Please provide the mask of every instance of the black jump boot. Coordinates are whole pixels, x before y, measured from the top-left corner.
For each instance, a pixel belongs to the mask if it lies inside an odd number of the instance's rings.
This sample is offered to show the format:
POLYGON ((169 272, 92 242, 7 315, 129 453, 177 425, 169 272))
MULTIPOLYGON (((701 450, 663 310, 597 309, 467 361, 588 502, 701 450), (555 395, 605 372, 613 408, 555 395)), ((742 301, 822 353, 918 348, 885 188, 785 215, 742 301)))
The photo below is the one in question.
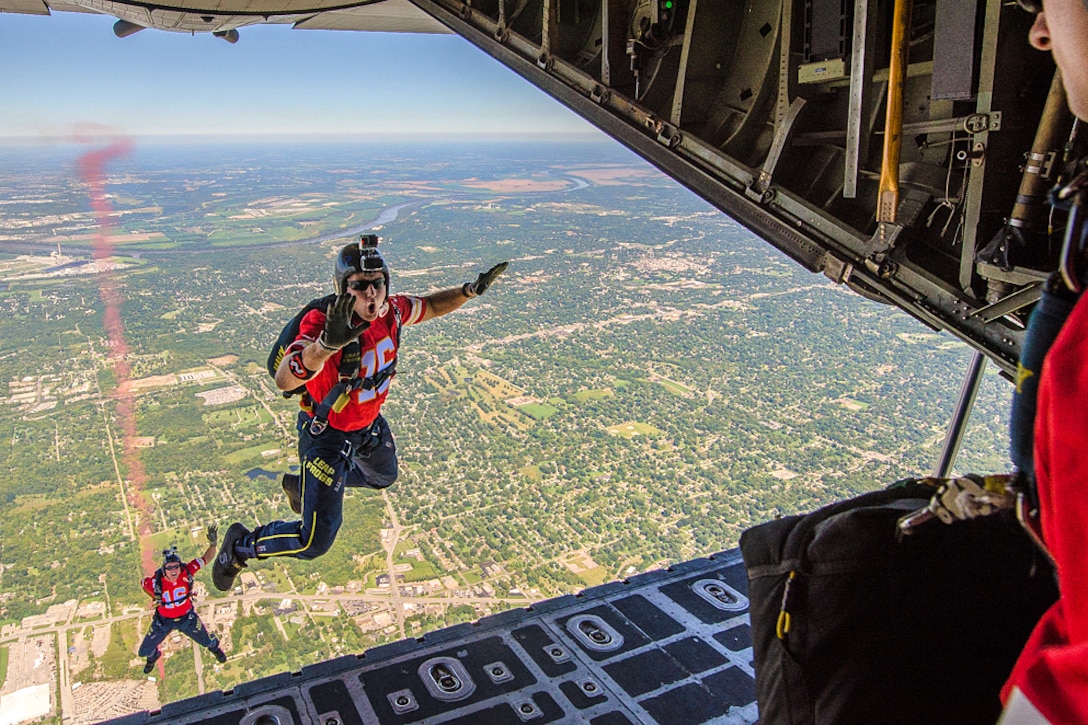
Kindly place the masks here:
POLYGON ((161 656, 161 650, 156 649, 154 653, 148 657, 144 666, 143 671, 146 674, 151 674, 155 664, 161 656))
POLYGON ((231 590, 235 578, 242 568, 246 566, 245 557, 235 552, 235 544, 251 532, 241 523, 233 523, 227 531, 214 563, 213 568, 213 582, 217 589, 225 592, 231 590))
POLYGON ((302 507, 300 483, 300 478, 297 474, 284 473, 281 482, 281 486, 287 498, 292 511, 301 515, 302 511, 302 507))

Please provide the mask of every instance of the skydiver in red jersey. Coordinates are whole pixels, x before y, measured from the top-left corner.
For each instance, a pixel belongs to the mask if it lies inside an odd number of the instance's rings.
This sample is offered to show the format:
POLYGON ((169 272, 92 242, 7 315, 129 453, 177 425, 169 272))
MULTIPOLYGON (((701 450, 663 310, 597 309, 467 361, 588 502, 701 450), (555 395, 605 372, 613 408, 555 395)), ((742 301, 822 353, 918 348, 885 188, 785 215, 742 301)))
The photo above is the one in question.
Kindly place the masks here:
POLYGON ((378 237, 364 234, 359 240, 343 247, 336 258, 333 279, 336 298, 323 309, 312 309, 302 318, 296 339, 289 344, 274 374, 277 386, 287 393, 305 385, 297 422, 300 472, 283 476, 283 487, 294 511, 302 515, 300 520, 270 522, 250 530, 241 523, 231 524, 212 569, 215 587, 226 592, 247 560, 286 556, 311 560, 329 551, 341 526, 344 487, 387 488, 398 476, 397 450, 390 428, 380 411, 387 396, 398 353, 401 328, 434 319, 459 309, 469 300, 484 293, 507 268, 508 262, 497 264, 471 282, 425 295, 390 294, 390 270, 377 247, 378 237))
POLYGON ((220 647, 218 638, 208 632, 196 613, 192 599, 192 588, 195 574, 209 562, 216 551, 217 527, 213 525, 207 528, 208 546, 202 556, 183 564, 175 548, 165 550, 163 564, 153 575, 143 579, 142 589, 155 600, 156 608, 150 627, 139 649, 138 655, 146 658, 144 673, 150 674, 156 661, 161 657, 160 644, 171 631, 180 631, 211 652, 221 664, 228 658, 220 647))
MULTIPOLYGON (((1088 174, 1082 161, 1073 181, 1051 194, 1057 206, 1069 207, 1068 254, 1063 254, 1062 293, 1072 309, 1044 359, 1039 374, 1033 438, 1033 464, 1042 540, 1055 564, 1060 594, 1059 599, 1041 618, 1025 646, 1001 695, 1006 706, 1001 725, 1049 725, 1088 723, 1088 363, 1088 296, 1081 294, 1087 280, 1084 250, 1088 227, 1084 220, 1088 212, 1088 174)), ((1020 0, 1020 5, 1037 15, 1028 37, 1035 49, 1050 51, 1059 68, 1070 110, 1082 121, 1088 120, 1088 0, 1020 0)))

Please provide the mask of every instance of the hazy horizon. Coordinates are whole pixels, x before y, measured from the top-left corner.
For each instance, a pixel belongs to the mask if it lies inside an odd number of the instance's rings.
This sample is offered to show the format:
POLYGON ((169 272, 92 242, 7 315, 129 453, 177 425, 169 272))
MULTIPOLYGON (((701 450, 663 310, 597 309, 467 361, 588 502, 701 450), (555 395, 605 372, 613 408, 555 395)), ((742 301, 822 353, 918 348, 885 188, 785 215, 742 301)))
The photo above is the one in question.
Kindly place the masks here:
POLYGON ((493 133, 483 137, 476 134, 435 132, 331 134, 311 133, 187 134, 114 134, 106 132, 86 134, 81 138, 75 134, 55 135, 20 135, 0 136, 0 147, 16 147, 23 148, 64 146, 85 146, 101 143, 129 140, 167 145, 204 144, 245 144, 249 145, 289 143, 296 144, 352 144, 418 143, 422 144, 445 143, 488 145, 513 142, 571 144, 618 144, 619 142, 601 133, 528 132, 493 133))
POLYGON ((285 25, 254 25, 240 29, 241 40, 233 46, 209 35, 148 30, 122 40, 113 35, 114 17, 100 14, 59 12, 47 17, 4 13, 0 18, 0 65, 6 73, 1 95, 0 138, 65 138, 86 129, 121 136, 163 135, 460 134, 483 136, 510 133, 599 134, 590 124, 457 35, 297 30, 285 25))

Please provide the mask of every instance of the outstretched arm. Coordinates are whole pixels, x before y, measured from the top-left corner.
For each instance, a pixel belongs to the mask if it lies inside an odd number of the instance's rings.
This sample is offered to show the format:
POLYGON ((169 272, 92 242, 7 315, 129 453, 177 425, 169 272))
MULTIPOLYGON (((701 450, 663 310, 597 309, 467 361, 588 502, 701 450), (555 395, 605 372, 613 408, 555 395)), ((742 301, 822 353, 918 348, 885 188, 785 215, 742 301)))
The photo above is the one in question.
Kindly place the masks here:
POLYGON ((445 315, 458 309, 471 298, 464 294, 462 286, 443 290, 424 296, 426 303, 424 316, 420 319, 421 322, 445 315))
POLYGON ((218 529, 217 524, 212 524, 207 526, 206 533, 208 544, 207 548, 201 557, 205 565, 212 563, 217 551, 218 529))
POLYGON ((466 283, 458 287, 442 290, 425 296, 426 303, 426 311, 420 322, 447 314, 458 309, 471 298, 481 295, 489 288, 496 278, 508 268, 508 262, 503 262, 494 266, 486 272, 480 273, 475 281, 466 283))

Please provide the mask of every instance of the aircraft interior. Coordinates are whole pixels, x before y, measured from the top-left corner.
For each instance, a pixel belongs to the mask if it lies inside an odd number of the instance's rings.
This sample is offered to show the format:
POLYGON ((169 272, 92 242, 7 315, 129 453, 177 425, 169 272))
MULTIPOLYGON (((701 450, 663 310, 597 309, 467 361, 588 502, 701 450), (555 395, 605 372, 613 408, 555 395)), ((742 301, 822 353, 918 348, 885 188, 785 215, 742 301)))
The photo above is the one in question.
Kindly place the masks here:
MULTIPOLYGON (((948 438, 935 475, 951 470, 978 380, 989 363, 1013 381, 1028 318, 1049 275, 1068 264, 1071 249, 1046 198, 1084 146, 1049 54, 1033 50, 1025 40, 1033 17, 1005 0, 384 0, 354 3, 331 0, 172 0, 167 4, 120 0, 0 0, 0 11, 21 13, 88 12, 114 15, 119 38, 141 31, 208 32, 234 43, 255 23, 282 23, 308 30, 456 32, 809 270, 966 342, 975 352, 956 410, 948 411, 948 438)), ((745 570, 737 549, 434 633, 124 718, 123 723, 446 723, 749 723, 758 720, 745 570)))

